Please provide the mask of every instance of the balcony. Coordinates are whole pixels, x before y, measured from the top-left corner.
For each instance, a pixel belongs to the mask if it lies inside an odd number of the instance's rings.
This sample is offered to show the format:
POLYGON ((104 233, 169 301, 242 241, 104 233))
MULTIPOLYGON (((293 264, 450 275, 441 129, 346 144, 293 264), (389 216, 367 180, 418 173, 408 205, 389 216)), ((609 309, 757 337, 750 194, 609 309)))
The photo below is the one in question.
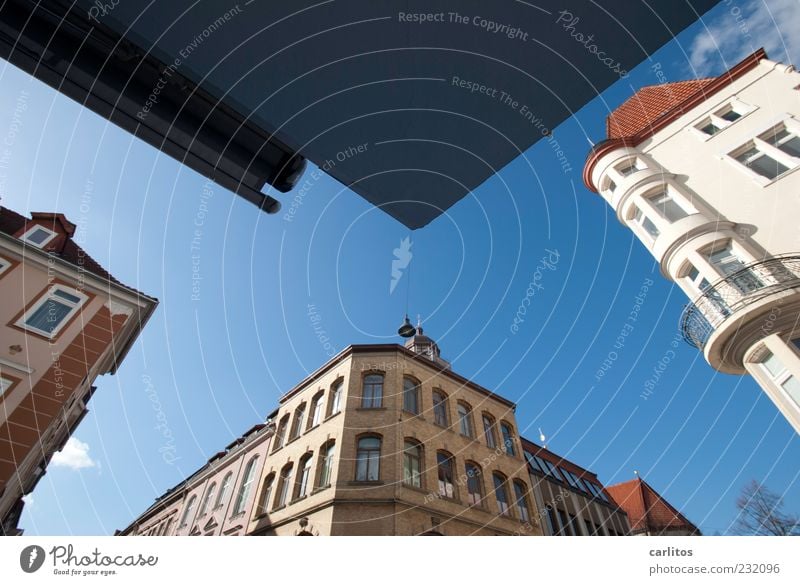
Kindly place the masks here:
POLYGON ((771 295, 795 288, 800 288, 800 256, 793 255, 773 258, 755 262, 710 285, 694 302, 687 305, 682 314, 680 322, 681 331, 686 342, 702 351, 712 334, 733 314, 771 295))

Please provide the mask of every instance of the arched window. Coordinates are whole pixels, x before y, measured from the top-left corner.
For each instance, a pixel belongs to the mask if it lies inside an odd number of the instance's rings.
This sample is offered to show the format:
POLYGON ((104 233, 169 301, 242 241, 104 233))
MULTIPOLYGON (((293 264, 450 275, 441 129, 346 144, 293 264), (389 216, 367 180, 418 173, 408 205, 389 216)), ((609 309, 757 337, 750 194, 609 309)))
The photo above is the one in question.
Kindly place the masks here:
POLYGON ((274 439, 274 444, 273 451, 281 448, 284 446, 290 418, 290 416, 287 412, 281 419, 278 424, 274 439))
POLYGON ((318 474, 318 479, 317 483, 318 487, 326 487, 330 485, 332 480, 333 462, 335 447, 335 442, 331 440, 323 445, 320 450, 320 466, 318 474))
POLYGON ((270 473, 264 480, 258 505, 257 514, 262 514, 266 513, 269 505, 269 501, 271 497, 275 477, 275 473, 270 473))
POLYGON ((380 465, 381 439, 373 436, 359 438, 357 445, 356 468, 356 481, 378 481, 380 476, 380 465))
POLYGON ((208 491, 207 491, 202 504, 199 512, 199 516, 204 516, 207 512, 210 504, 211 504, 215 492, 216 486, 215 482, 209 486, 208 491))
POLYGON ((294 499, 301 498, 307 495, 309 486, 312 467, 313 453, 306 453, 300 460, 297 476, 294 499))
POLYGON ((312 399, 308 423, 307 428, 310 429, 315 427, 322 422, 324 406, 324 391, 319 391, 312 399))
POLYGON ((514 456, 516 455, 514 433, 512 428, 507 422, 501 422, 501 431, 503 438, 504 446, 507 454, 514 456))
POLYGON ((466 462, 465 467, 466 482, 468 498, 469 503, 475 505, 481 505, 483 498, 483 479, 480 467, 476 464, 471 462, 466 462))
POLYGON ((516 480, 513 483, 514 489, 514 493, 518 516, 521 521, 526 522, 530 520, 530 515, 527 494, 527 486, 522 481, 516 480))
POLYGON ((328 415, 331 416, 341 411, 341 405, 343 390, 343 380, 340 379, 335 382, 331 388, 328 404, 328 415))
POLYGON ((502 515, 510 515, 509 501, 508 498, 506 477, 496 471, 493 475, 494 490, 498 506, 498 512, 502 515))
POLYGON ((434 390, 432 393, 434 418, 434 423, 443 427, 447 427, 449 423, 448 418, 447 397, 441 390, 434 390))
POLYGON ((222 507, 227 499, 230 489, 233 476, 232 472, 228 472, 223 479, 222 486, 218 495, 215 507, 215 509, 222 507))
POLYGON ((185 527, 188 523, 191 515, 193 511, 196 504, 197 496, 193 494, 190 498, 181 518, 180 527, 185 527))
POLYGON ((288 503, 289 494, 291 489, 291 483, 293 468, 293 464, 289 463, 283 467, 280 473, 277 492, 275 501, 274 508, 280 508, 284 506, 288 503))
POLYGON ((290 441, 296 438, 300 435, 302 428, 302 422, 305 416, 306 404, 304 401, 295 411, 290 436, 290 441))
POLYGON ((253 456, 246 465, 243 475, 241 484, 238 491, 233 511, 234 516, 244 512, 246 503, 249 496, 252 485, 255 479, 256 471, 256 465, 258 456, 253 456))
POLYGON ((474 437, 471 408, 466 402, 459 402, 457 408, 459 419, 460 433, 465 436, 470 437, 474 437))
POLYGON ((403 463, 403 483, 418 488, 422 488, 422 447, 420 443, 412 439, 406 439, 404 444, 403 463))
POLYGON ((454 473, 454 461, 452 455, 443 451, 437 451, 438 486, 439 496, 450 498, 455 498, 454 473))
POLYGON ((419 414, 419 385, 415 379, 408 377, 404 377, 403 382, 403 410, 413 414, 419 414))
POLYGON ((382 406, 383 383, 384 379, 383 375, 379 374, 371 374, 364 377, 362 396, 362 408, 381 408, 382 406))
POLYGON ((487 446, 492 449, 496 448, 497 442, 496 443, 495 425, 495 421, 491 416, 485 413, 482 415, 483 429, 485 438, 487 446))

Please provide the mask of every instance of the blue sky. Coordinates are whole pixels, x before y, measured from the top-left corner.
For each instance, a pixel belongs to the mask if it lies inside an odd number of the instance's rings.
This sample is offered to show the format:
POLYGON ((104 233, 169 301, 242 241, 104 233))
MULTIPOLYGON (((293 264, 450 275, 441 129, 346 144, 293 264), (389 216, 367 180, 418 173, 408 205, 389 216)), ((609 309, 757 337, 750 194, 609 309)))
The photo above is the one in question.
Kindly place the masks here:
MULTIPOLYGON (((116 375, 100 378, 87 416, 65 454, 58 456, 33 494, 20 523, 28 534, 110 534, 126 525, 164 491, 200 466, 208 457, 274 409, 281 394, 349 343, 398 342, 395 332, 405 310, 405 280, 390 294, 392 252, 409 231, 324 174, 313 181, 291 221, 264 214, 5 63, 0 66, 0 132, 5 133, 20 94, 28 100, 20 131, 13 139, 11 169, 3 185, 3 204, 20 212, 57 210, 86 225, 84 248, 122 281, 161 299, 158 311, 116 375), (324 346, 308 313, 311 304, 330 343, 324 346), (199 284, 199 300, 192 300, 192 284, 199 284), (194 266, 202 278, 193 283, 194 266)), ((412 234, 410 313, 423 315, 427 333, 436 338, 455 370, 519 403, 517 418, 523 433, 536 441, 541 426, 551 449, 592 470, 607 484, 630 479, 636 470, 708 534, 729 531, 739 490, 753 477, 784 496, 788 509, 800 512, 800 440, 752 380, 713 372, 698 352, 678 339, 678 318, 686 299, 678 288, 661 278, 651 256, 615 218, 601 199, 583 188, 580 173, 590 140, 603 138, 605 115, 641 86, 660 82, 653 64, 671 81, 719 73, 756 48, 765 45, 772 59, 797 62, 800 12, 794 1, 723 3, 554 131, 573 168, 565 174, 547 141, 540 142, 429 226, 412 234), (540 284, 515 332, 510 329, 531 281, 540 284), (635 305, 641 308, 622 349, 613 346, 635 305), (613 350, 617 357, 602 377, 596 374, 613 350), (652 369, 666 357, 670 360, 656 381, 652 369), (646 401, 642 396, 646 382, 655 382, 646 401)))

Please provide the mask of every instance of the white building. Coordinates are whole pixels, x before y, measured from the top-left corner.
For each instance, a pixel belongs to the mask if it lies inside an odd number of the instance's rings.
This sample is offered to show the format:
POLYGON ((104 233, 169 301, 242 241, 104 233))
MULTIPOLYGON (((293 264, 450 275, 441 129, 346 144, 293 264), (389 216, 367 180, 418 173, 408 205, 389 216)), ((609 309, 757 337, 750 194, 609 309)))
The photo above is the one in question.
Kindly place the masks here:
POLYGON ((644 87, 607 117, 607 139, 593 147, 582 174, 587 188, 599 193, 613 207, 620 222, 629 227, 657 259, 663 276, 677 283, 691 300, 680 319, 685 340, 699 348, 713 368, 728 374, 751 374, 796 430, 800 433, 800 172, 800 85, 800 75, 793 67, 769 61, 761 49, 718 77, 644 87))

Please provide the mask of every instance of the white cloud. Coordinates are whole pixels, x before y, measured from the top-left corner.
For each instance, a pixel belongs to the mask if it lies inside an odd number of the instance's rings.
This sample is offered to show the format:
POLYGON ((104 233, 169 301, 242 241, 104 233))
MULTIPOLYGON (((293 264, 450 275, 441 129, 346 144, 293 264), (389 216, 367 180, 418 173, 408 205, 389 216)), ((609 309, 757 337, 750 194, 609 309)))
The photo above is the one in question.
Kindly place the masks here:
POLYGON ((723 0, 719 5, 720 15, 709 21, 704 21, 707 28, 693 40, 688 52, 693 75, 699 77, 705 77, 721 73, 760 47, 764 47, 771 60, 800 66, 800 3, 796 0, 723 0))
POLYGON ((70 437, 62 450, 54 454, 51 460, 51 464, 60 467, 66 467, 74 470, 78 470, 97 466, 96 462, 92 460, 89 454, 89 445, 74 437, 70 437))

